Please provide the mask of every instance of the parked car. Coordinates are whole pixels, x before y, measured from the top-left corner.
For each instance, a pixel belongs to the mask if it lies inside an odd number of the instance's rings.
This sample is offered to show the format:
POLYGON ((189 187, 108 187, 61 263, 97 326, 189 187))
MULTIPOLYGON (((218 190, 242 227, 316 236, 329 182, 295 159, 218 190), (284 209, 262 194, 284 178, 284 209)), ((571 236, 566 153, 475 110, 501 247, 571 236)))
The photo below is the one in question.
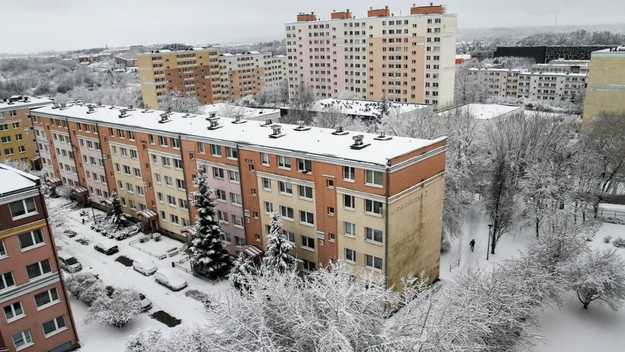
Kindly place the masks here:
POLYGON ((119 252, 119 249, 117 245, 111 243, 105 242, 100 242, 94 246, 94 250, 95 249, 100 252, 107 255, 112 255, 119 252))
POLYGON ((68 235, 69 238, 73 238, 73 237, 77 236, 77 232, 69 229, 65 230, 64 233, 68 235))
POLYGON ((183 289, 187 286, 187 282, 171 269, 161 269, 154 274, 156 282, 160 284, 169 288, 174 291, 179 291, 183 289))
POLYGON ((134 260, 133 263, 133 269, 138 272, 146 276, 149 276, 154 274, 158 269, 155 264, 151 261, 147 260, 137 261, 139 260, 134 260))
POLYGON ((150 310, 152 307, 153 306, 151 301, 143 294, 139 292, 139 298, 141 299, 141 303, 142 311, 144 312, 150 310))
POLYGON ((59 260, 61 268, 66 271, 70 273, 74 273, 79 271, 82 270, 82 266, 80 262, 74 257, 73 256, 66 253, 59 253, 59 260))

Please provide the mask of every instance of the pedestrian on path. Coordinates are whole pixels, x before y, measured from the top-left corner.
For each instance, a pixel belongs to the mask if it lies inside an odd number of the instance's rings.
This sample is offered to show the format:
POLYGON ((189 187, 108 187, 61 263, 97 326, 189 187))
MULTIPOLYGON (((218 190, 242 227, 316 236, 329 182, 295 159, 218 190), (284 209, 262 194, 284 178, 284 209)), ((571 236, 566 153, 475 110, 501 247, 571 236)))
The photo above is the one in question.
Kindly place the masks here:
POLYGON ((472 252, 474 252, 475 243, 476 243, 474 239, 473 238, 470 242, 471 253, 472 252))

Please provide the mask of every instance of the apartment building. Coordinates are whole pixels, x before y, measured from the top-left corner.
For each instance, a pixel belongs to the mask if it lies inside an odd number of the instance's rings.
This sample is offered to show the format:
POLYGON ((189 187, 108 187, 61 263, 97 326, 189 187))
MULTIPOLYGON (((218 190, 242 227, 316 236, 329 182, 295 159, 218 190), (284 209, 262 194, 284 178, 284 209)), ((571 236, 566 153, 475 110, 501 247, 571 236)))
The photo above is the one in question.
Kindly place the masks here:
POLYGON ((589 76, 584 103, 583 118, 583 123, 586 124, 602 112, 617 113, 621 113, 625 112, 625 47, 617 47, 593 52, 591 55, 589 76))
POLYGON ((68 297, 59 267, 59 263, 51 226, 48 222, 48 216, 45 201, 41 191, 41 179, 4 165, 0 165, 0 178, 2 182, 0 189, 0 304, 3 314, 0 320, 0 351, 10 352, 21 351, 25 352, 48 351, 62 352, 74 349, 78 344, 78 337, 68 297))
POLYGON ((296 22, 286 24, 288 96, 293 97, 305 87, 313 88, 319 98, 336 98, 345 91, 355 92, 363 100, 382 100, 383 95, 393 102, 445 105, 453 102, 456 47, 457 15, 447 14, 443 6, 412 6, 405 16, 392 13, 388 7, 368 10, 366 18, 355 18, 349 10, 330 13, 330 20, 319 20, 315 14, 299 13, 296 22))
POLYGON ((32 168, 40 168, 39 157, 32 141, 34 138, 29 117, 30 109, 45 105, 53 104, 51 100, 26 96, 13 96, 0 102, 0 158, 2 161, 9 160, 17 161, 29 164, 32 168))
POLYGON ((166 90, 176 90, 184 94, 195 95, 202 105, 238 100, 247 95, 255 96, 264 86, 277 84, 284 79, 284 58, 279 57, 275 58, 269 53, 263 53, 255 51, 235 54, 225 53, 220 54, 217 49, 195 48, 191 50, 176 51, 162 50, 138 55, 137 59, 143 98, 147 106, 153 109, 157 109, 161 97, 166 90))
POLYGON ((558 60, 553 60, 548 63, 540 64, 535 64, 531 65, 531 71, 540 73, 547 72, 551 73, 555 72, 566 73, 579 73, 588 74, 590 60, 572 60, 556 59, 558 60))
MULTIPOLYGON (((205 168, 209 175, 209 184, 215 191, 217 217, 222 221, 223 239, 232 255, 253 245, 265 250, 271 211, 282 215, 285 233, 295 247, 294 254, 302 260, 302 269, 308 272, 342 256, 358 271, 362 269, 388 275, 388 285, 399 284, 399 277, 424 270, 433 279, 438 278, 446 143, 446 139, 428 140, 396 137, 308 127, 304 125, 277 125, 270 120, 262 122, 217 116, 214 112, 208 115, 191 115, 149 110, 135 110, 106 106, 69 105, 65 107, 42 107, 31 112, 35 129, 52 130, 62 127, 71 137, 70 142, 74 148, 80 188, 84 188, 88 180, 82 157, 89 149, 80 142, 79 129, 89 125, 91 138, 98 138, 103 166, 100 174, 105 177, 109 192, 119 193, 124 212, 143 221, 151 229, 184 241, 192 233, 196 211, 191 205, 198 168, 205 168)), ((59 139, 49 138, 51 151, 64 142, 59 139)), ((60 168, 53 163, 54 174, 48 176, 60 178, 60 168)))

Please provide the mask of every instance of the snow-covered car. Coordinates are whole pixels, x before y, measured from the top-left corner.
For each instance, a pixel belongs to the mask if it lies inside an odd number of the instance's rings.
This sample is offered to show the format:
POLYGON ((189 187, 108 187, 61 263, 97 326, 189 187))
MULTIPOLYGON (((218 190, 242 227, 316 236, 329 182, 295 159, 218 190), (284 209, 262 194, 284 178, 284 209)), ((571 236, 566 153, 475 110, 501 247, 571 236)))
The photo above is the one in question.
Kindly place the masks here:
POLYGON ((76 258, 69 254, 65 253, 59 253, 59 260, 61 268, 66 271, 70 273, 74 273, 79 271, 83 269, 81 264, 76 258))
POLYGON ((154 275, 156 282, 171 289, 173 291, 179 291, 183 289, 187 286, 187 282, 171 269, 159 269, 154 275))
POLYGON ((102 253, 107 255, 111 255, 119 252, 119 249, 117 245, 111 243, 105 242, 100 242, 94 246, 94 249, 102 253))
POLYGON ((133 269, 138 272, 146 276, 149 276, 154 274, 158 269, 154 263, 152 261, 148 260, 134 260, 133 263, 133 269))
POLYGON ((141 308, 143 312, 150 310, 152 307, 152 303, 144 294, 140 293, 139 292, 139 297, 141 300, 141 308))

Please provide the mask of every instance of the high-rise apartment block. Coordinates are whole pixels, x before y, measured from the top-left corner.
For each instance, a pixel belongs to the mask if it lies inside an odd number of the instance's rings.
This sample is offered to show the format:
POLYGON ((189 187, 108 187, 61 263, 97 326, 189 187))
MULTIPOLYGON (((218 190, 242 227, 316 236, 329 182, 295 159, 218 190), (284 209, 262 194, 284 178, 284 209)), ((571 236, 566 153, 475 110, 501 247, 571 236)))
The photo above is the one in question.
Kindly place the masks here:
POLYGON ((584 102, 583 119, 584 125, 602 112, 613 113, 625 113, 625 47, 616 47, 614 48, 601 50, 593 52, 591 57, 587 88, 584 102))
POLYGON ((29 116, 30 109, 45 105, 51 105, 53 102, 49 99, 29 97, 30 96, 13 96, 0 102, 0 161, 10 160, 20 162, 27 164, 31 167, 39 167, 40 163, 36 148, 33 142, 34 136, 31 127, 29 116))
POLYGON ((289 96, 293 97, 306 86, 315 90, 319 98, 339 97, 344 91, 349 91, 366 100, 381 100, 384 95, 390 100, 396 102, 442 105, 453 103, 456 45, 457 15, 447 14, 442 6, 411 7, 408 15, 393 14, 388 7, 381 9, 370 9, 366 18, 354 18, 350 11, 332 13, 329 20, 319 20, 315 14, 299 14, 296 22, 286 24, 287 69, 289 96))
POLYGON ((160 232, 185 241, 192 235, 196 211, 192 205, 195 179, 199 168, 208 170, 208 182, 215 192, 217 217, 222 221, 223 238, 232 255, 253 246, 265 249, 271 213, 276 212, 281 215, 285 232, 306 272, 343 256, 357 270, 362 269, 387 274, 389 284, 399 284, 400 276, 425 271, 433 279, 438 278, 446 143, 446 139, 424 140, 310 127, 219 117, 214 114, 197 116, 148 110, 134 110, 105 106, 74 105, 65 107, 45 107, 33 110, 31 114, 38 141, 51 155, 52 167, 45 169, 49 177, 61 178, 81 191, 85 188, 93 202, 102 203, 113 191, 119 195, 124 212, 143 221, 146 230, 160 232), (74 150, 73 156, 63 154, 63 150, 74 150))
POLYGON ((239 99, 247 95, 256 95, 264 86, 279 83, 283 78, 283 70, 284 59, 279 57, 275 58, 270 53, 250 52, 235 54, 220 54, 217 49, 195 48, 191 50, 174 51, 162 50, 138 55, 137 60, 144 104, 153 109, 157 109, 162 95, 167 90, 175 90, 185 95, 194 95, 202 105, 231 101, 239 99))
POLYGON ((14 352, 19 351, 68 351, 73 349, 79 342, 67 294, 60 271, 57 253, 44 198, 41 192, 41 179, 4 165, 0 165, 0 179, 3 183, 0 187, 0 305, 2 309, 2 316, 0 320, 0 351, 14 352))

